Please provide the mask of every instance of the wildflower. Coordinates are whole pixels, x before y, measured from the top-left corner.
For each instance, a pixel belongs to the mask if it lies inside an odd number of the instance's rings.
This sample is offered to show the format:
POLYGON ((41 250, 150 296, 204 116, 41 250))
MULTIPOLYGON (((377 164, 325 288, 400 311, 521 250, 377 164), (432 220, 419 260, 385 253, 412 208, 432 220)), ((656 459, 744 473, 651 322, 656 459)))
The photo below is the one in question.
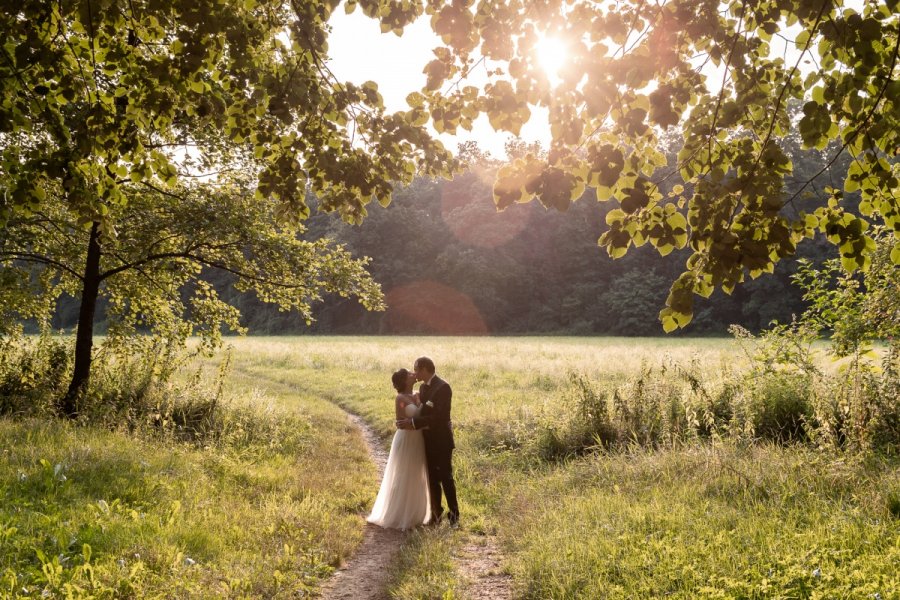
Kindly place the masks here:
POLYGON ((189 557, 185 557, 183 561, 184 565, 187 566, 192 566, 196 564, 196 561, 189 557))
POLYGON ((821 576, 821 572, 820 568, 817 568, 813 570, 812 575, 815 578, 820 578, 821 576))

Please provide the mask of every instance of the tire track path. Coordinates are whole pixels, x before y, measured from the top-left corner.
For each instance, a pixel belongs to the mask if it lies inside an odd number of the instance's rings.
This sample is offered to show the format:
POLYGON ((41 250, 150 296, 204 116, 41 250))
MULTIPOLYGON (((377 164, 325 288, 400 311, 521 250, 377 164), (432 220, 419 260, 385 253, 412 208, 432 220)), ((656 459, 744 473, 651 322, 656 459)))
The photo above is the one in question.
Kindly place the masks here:
POLYGON ((489 536, 477 536, 466 544, 458 558, 459 570, 467 582, 466 591, 466 597, 470 600, 509 600, 513 598, 511 577, 502 571, 502 554, 494 538, 489 536))
MULTIPOLYGON (((367 523, 363 540, 356 552, 326 583, 321 589, 322 598, 326 600, 387 600, 389 596, 386 589, 392 563, 406 537, 406 533, 398 530, 386 529, 367 523)), ((354 426, 361 431, 369 453, 377 467, 380 480, 386 466, 388 455, 374 431, 358 416, 345 410, 348 418, 354 426)))
MULTIPOLYGON (((385 529, 367 523, 363 541, 351 559, 335 573, 321 589, 322 598, 326 600, 386 600, 390 597, 386 589, 390 573, 390 567, 408 534, 397 530, 385 529)), ((465 582, 465 598, 472 600, 511 600, 513 596, 510 576, 502 571, 502 554, 493 536, 468 536, 468 540, 456 556, 459 572, 465 582)), ((383 473, 387 462, 388 455, 374 430, 360 417, 344 409, 350 422, 360 430, 372 459, 378 467, 379 479, 383 473)))
MULTIPOLYGON (((366 523, 363 540, 352 557, 337 570, 316 593, 324 600, 391 600, 387 588, 391 573, 391 567, 407 536, 407 532, 383 528, 366 523)), ((502 571, 502 553, 493 537, 468 534, 466 543, 456 554, 457 565, 464 582, 464 598, 471 600, 509 600, 513 598, 511 577, 502 571)), ((362 418, 334 402, 345 414, 351 426, 360 431, 369 455, 377 467, 379 483, 387 463, 388 454, 377 434, 362 418)), ((252 369, 236 368, 244 374, 259 377, 252 369)), ((294 387, 291 383, 277 381, 269 377, 261 376, 271 382, 294 387)))

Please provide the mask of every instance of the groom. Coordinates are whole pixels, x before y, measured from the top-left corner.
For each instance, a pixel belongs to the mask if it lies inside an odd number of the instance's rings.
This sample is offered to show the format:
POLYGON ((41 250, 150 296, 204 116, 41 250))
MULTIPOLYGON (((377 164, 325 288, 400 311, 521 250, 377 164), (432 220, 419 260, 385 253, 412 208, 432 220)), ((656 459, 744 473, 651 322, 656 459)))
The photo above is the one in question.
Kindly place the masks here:
POLYGON ((452 451, 455 447, 453 437, 450 418, 452 391, 450 385, 435 374, 435 365, 429 357, 420 357, 415 361, 414 370, 417 380, 423 382, 419 389, 420 400, 423 408, 419 417, 398 421, 398 429, 423 429, 431 504, 432 522, 436 523, 440 521, 443 510, 441 503, 442 488, 448 504, 448 520, 452 526, 457 526, 459 518, 459 512, 451 462, 452 451))

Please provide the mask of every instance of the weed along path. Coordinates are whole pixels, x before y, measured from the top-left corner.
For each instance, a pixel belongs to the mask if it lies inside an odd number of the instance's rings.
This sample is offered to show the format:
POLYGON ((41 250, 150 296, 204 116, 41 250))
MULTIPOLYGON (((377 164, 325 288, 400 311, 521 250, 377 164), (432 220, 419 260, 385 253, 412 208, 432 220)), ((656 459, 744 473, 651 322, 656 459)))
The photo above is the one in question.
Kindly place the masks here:
MULTIPOLYGON (((408 534, 400 531, 385 529, 367 523, 363 541, 354 556, 322 587, 321 593, 324 600, 379 600, 389 598, 387 586, 393 565, 408 534)), ((491 537, 468 535, 468 540, 455 556, 458 573, 465 582, 465 598, 472 600, 508 600, 512 598, 510 577, 501 571, 502 555, 497 544, 491 537)), ((361 431, 373 461, 378 466, 379 478, 383 473, 388 456, 374 430, 360 417, 347 411, 348 419, 361 431)))
MULTIPOLYGON (((398 530, 386 529, 367 523, 363 541, 351 559, 331 577, 321 590, 322 597, 326 600, 379 600, 389 598, 386 589, 391 564, 399 552, 406 534, 398 530)), ((377 466, 380 478, 386 466, 388 455, 381 445, 375 432, 358 416, 347 412, 348 419, 361 431, 370 455, 377 466)))

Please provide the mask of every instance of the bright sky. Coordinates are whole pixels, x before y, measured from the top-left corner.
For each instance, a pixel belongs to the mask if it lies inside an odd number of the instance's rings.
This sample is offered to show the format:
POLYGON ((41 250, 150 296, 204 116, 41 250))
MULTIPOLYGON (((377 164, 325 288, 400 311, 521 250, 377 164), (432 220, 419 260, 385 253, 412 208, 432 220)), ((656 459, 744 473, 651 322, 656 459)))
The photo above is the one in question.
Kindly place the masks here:
MULTIPOLYGON (((405 99, 409 93, 421 89, 425 82, 424 67, 434 56, 431 50, 441 44, 440 39, 431 31, 428 17, 421 18, 406 28, 404 34, 399 37, 392 33, 383 34, 377 21, 364 16, 360 9, 348 16, 340 6, 334 13, 330 22, 333 28, 329 46, 330 68, 338 79, 360 84, 371 79, 378 84, 387 109, 392 111, 408 109, 405 99)), ((460 129, 455 137, 447 134, 438 136, 448 149, 455 152, 459 143, 472 140, 496 158, 505 158, 504 144, 514 136, 506 132, 495 132, 482 114, 471 132, 460 129)), ((546 109, 532 108, 532 117, 522 128, 520 138, 527 142, 539 141, 547 149, 550 138, 546 109)), ((555 70, 565 58, 565 48, 550 40, 544 40, 540 60, 549 73, 555 70)), ((791 44, 774 37, 771 44, 773 56, 782 56, 792 65, 799 55, 791 44)), ((709 78, 710 86, 714 88, 721 86, 723 68, 707 63, 702 72, 709 78)), ((779 32, 788 40, 793 40, 799 31, 796 26, 779 32)), ((471 84, 481 85, 485 82, 477 80, 477 69, 471 84)), ((802 63, 800 72, 807 72, 812 65, 802 63)), ((850 0, 847 4, 855 4, 858 0, 850 0)))
MULTIPOLYGON (((363 15, 359 9, 348 16, 340 6, 333 15, 330 22, 333 28, 329 43, 330 68, 338 79, 360 84, 370 79, 378 84, 388 110, 409 110, 405 100, 408 94, 422 88, 425 83, 424 66, 433 59, 432 48, 441 45, 440 39, 432 33, 428 18, 421 18, 406 28, 403 35, 399 37, 392 33, 382 34, 378 22, 363 15)), ((456 136, 444 135, 438 136, 448 149, 455 152, 459 143, 470 140, 476 141, 481 149, 488 151, 496 158, 505 158, 504 143, 513 136, 507 132, 495 132, 482 114, 471 132, 460 129, 456 136)), ((522 128, 521 139, 528 142, 540 141, 546 149, 550 138, 546 117, 533 112, 532 119, 522 128)))

